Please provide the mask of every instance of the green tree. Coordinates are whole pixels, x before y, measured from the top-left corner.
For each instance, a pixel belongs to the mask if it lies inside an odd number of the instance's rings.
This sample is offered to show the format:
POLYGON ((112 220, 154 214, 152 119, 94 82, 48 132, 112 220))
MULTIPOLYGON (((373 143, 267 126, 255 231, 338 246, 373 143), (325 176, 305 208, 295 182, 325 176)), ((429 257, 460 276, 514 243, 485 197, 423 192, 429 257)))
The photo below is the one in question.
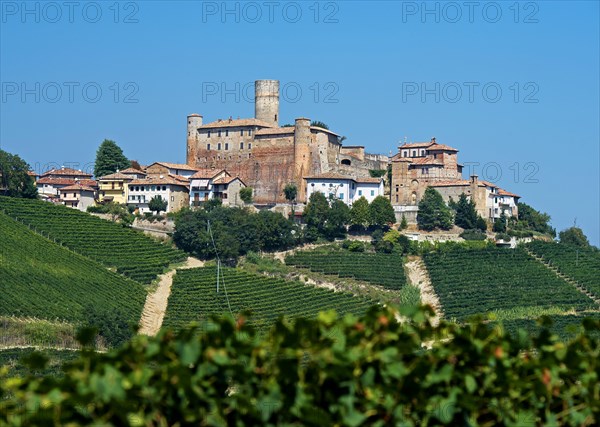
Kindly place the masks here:
POLYGON ((507 230, 507 218, 504 212, 503 211, 500 217, 495 219, 494 222, 493 227, 493 231, 499 233, 505 233, 507 230))
POLYGON ((390 201, 388 197, 382 196, 377 196, 371 203, 369 206, 369 219, 370 225, 377 227, 385 227, 389 224, 395 222, 395 213, 390 201))
POLYGON ((247 204, 252 203, 253 199, 253 189, 250 187, 242 187, 239 192, 241 200, 245 203, 247 204))
POLYGON ((338 199, 332 201, 328 212, 325 227, 324 229, 325 237, 332 239, 345 236, 347 231, 346 227, 350 220, 350 208, 342 201, 338 199))
POLYGON ((168 205, 167 201, 163 199, 160 195, 157 195, 152 198, 148 204, 149 209, 154 212, 158 215, 161 211, 166 211, 168 205))
POLYGON ((370 213, 369 208, 369 203, 367 199, 363 196, 362 196, 353 203, 350 212, 350 224, 355 227, 365 229, 369 224, 370 213))
POLYGON ((428 187, 425 192, 423 197, 419 203, 418 208, 417 222, 420 229, 428 231, 438 229, 449 230, 452 226, 453 222, 451 210, 444 202, 440 193, 431 187, 428 187))
POLYGON ((329 211, 329 204, 324 194, 320 192, 314 192, 310 197, 308 202, 303 212, 303 218, 306 224, 307 240, 313 240, 320 235, 324 235, 325 227, 329 211))
POLYGON ((551 218, 548 214, 539 212, 525 203, 520 202, 518 205, 518 228, 536 231, 540 233, 548 234, 552 236, 556 236, 556 230, 552 227, 549 224, 551 218))
POLYGON ((297 195, 298 190, 296 185, 293 183, 288 183, 284 188, 284 194, 286 199, 291 205, 291 209, 292 219, 294 219, 295 212, 294 205, 297 195))
POLYGON ((404 214, 403 213, 399 228, 400 230, 404 230, 408 228, 408 223, 406 218, 404 214))
POLYGON ((559 239, 561 244, 566 244, 574 246, 585 247, 589 247, 590 245, 588 239, 583 232, 584 231, 580 228, 574 226, 564 230, 559 233, 559 239))
POLYGON ((476 225, 476 229, 481 230, 479 231, 486 232, 487 230, 487 221, 482 217, 478 215, 477 218, 476 225))
POLYGON ((27 174, 31 167, 17 155, 12 154, 0 149, 0 194, 5 196, 30 199, 37 198, 37 190, 32 177, 27 174))
POLYGON ((329 130, 329 129, 328 125, 323 122, 316 120, 311 122, 311 126, 319 127, 325 129, 329 130))
POLYGON ((473 229, 477 228, 478 215, 476 209, 474 201, 468 199, 465 193, 462 193, 459 198, 457 203, 455 205, 455 224, 460 227, 464 229, 473 229))
POLYGON ((94 172, 94 176, 99 177, 114 173, 118 170, 129 168, 131 165, 130 161, 125 156, 122 150, 114 141, 105 139, 100 145, 97 151, 94 172))

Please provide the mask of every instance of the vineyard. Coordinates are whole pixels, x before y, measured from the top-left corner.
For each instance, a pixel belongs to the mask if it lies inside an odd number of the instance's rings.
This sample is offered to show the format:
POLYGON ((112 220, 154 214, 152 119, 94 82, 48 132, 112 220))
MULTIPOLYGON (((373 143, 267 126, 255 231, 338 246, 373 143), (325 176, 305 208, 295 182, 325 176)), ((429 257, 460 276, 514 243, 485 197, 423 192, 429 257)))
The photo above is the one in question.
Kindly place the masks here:
POLYGON ((169 264, 185 260, 186 256, 183 252, 162 244, 146 236, 142 233, 79 211, 62 206, 40 201, 0 197, 0 211, 4 211, 9 216, 28 225, 38 232, 78 253, 97 261, 109 267, 115 268, 117 272, 141 283, 149 283, 162 273, 169 264))
POLYGON ((597 298, 600 298, 600 251, 592 248, 578 248, 562 244, 535 241, 527 245, 527 248, 547 262, 558 269, 563 274, 569 277, 577 282, 597 298))
POLYGON ((85 307, 92 305, 110 310, 118 309, 133 321, 138 319, 144 303, 146 292, 142 285, 108 270, 100 264, 57 245, 31 231, 28 227, 15 221, 0 212, 0 294, 0 316, 34 317, 44 319, 58 319, 70 321, 80 321, 85 319, 85 307))
MULTIPOLYGON (((80 356, 79 351, 61 350, 55 350, 45 349, 38 352, 32 348, 16 348, 0 350, 0 367, 4 367, 8 368, 8 375, 22 377, 30 375, 36 376, 53 375, 61 375, 63 364, 74 360, 80 356), (33 369, 29 367, 23 362, 35 352, 44 354, 42 355, 48 359, 47 365, 42 369, 33 369)), ((0 406, 2 405, 0 400, 0 406)))
MULTIPOLYGON (((582 319, 589 318, 600 320, 600 312, 589 312, 576 315, 572 314, 548 316, 552 322, 552 324, 549 329, 553 333, 557 334, 561 339, 566 340, 570 339, 578 333, 583 332, 582 319)), ((514 319, 501 322, 506 332, 515 335, 519 329, 524 329, 532 335, 539 334, 540 326, 536 320, 532 319, 514 319)), ((600 331, 596 331, 591 334, 600 339, 600 331)))
POLYGON ((219 292, 216 291, 216 268, 207 267, 198 269, 178 270, 175 276, 163 326, 177 328, 185 325, 192 321, 203 321, 210 315, 218 315, 229 313, 228 298, 233 314, 246 310, 252 311, 252 324, 261 329, 268 327, 280 316, 284 315, 289 318, 306 317, 314 317, 320 311, 334 309, 340 314, 350 313, 361 314, 376 303, 370 299, 354 296, 348 293, 336 292, 305 285, 299 282, 295 282, 247 273, 239 270, 228 268, 223 269, 225 287, 221 282, 219 292))
POLYGON ((510 250, 497 248, 473 249, 455 247, 449 250, 430 252, 424 258, 434 288, 440 300, 447 318, 462 320, 472 315, 497 311, 528 310, 535 316, 536 309, 549 308, 580 311, 588 309, 597 309, 592 300, 585 296, 541 264, 533 259, 521 249, 510 250))
POLYGON ((399 290, 407 284, 403 266, 403 260, 399 255, 393 254, 353 252, 341 249, 317 249, 310 251, 301 251, 286 257, 286 264, 310 269, 311 271, 316 272, 361 280, 391 290, 399 290))

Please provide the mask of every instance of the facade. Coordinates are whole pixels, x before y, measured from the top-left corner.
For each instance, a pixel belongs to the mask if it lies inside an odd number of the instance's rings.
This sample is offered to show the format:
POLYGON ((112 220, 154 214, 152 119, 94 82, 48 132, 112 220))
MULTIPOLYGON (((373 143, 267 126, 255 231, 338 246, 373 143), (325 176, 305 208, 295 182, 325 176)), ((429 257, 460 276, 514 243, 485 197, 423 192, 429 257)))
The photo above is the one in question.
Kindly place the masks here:
POLYGON ((190 177, 190 206, 194 207, 198 207, 208 200, 215 198, 221 199, 224 205, 240 206, 244 204, 239 197, 239 190, 247 185, 238 177, 232 177, 230 173, 225 170, 200 170, 190 177))
POLYGON ((242 180, 238 177, 224 176, 213 181, 213 187, 214 197, 220 199, 225 206, 243 206, 244 204, 239 195, 240 190, 246 186, 242 180))
POLYGON ((79 184, 75 184, 73 185, 60 188, 60 200, 65 206, 80 210, 85 212, 89 206, 94 206, 96 193, 94 188, 79 184))
POLYGON ((469 180, 463 180, 462 175, 463 167, 458 161, 456 149, 446 145, 438 144, 433 137, 430 142, 404 144, 399 147, 399 151, 391 160, 392 166, 391 201, 399 221, 404 214, 409 222, 414 222, 418 213, 418 205, 427 187, 433 187, 440 193, 447 204, 452 198, 455 202, 463 193, 475 202, 477 212, 484 218, 492 220, 500 216, 503 211, 508 216, 517 216, 517 204, 519 196, 503 190, 496 185, 486 181, 480 181, 476 175, 471 176, 469 180))
POLYGON ((145 172, 147 176, 152 177, 173 175, 171 176, 179 176, 189 178, 200 169, 184 164, 180 164, 164 162, 155 162, 145 168, 145 172))
POLYGON ((128 200, 128 184, 135 179, 142 179, 146 177, 146 173, 132 168, 129 168, 122 171, 116 170, 118 172, 98 178, 99 194, 99 198, 100 202, 112 202, 122 204, 127 204, 128 200))
POLYGON ((187 165, 200 169, 225 169, 233 176, 239 177, 242 182, 253 188, 255 202, 261 204, 285 202, 283 188, 289 183, 295 183, 298 188, 298 202, 304 202, 307 197, 303 180, 304 176, 317 175, 331 172, 348 174, 350 166, 353 176, 369 177, 369 169, 386 169, 388 157, 368 154, 356 147, 344 149, 341 144, 339 135, 327 129, 311 125, 311 120, 307 118, 297 118, 293 125, 279 127, 279 82, 271 80, 255 81, 255 117, 248 119, 221 119, 205 124, 201 115, 192 114, 187 117, 187 165))
POLYGON ((305 177, 305 189, 307 201, 313 193, 318 192, 323 193, 327 199, 338 199, 343 201, 350 206, 361 197, 365 197, 370 204, 376 197, 384 195, 384 188, 383 179, 379 178, 364 177, 362 178, 355 178, 333 173, 305 177))
POLYGON ((43 199, 60 199, 60 191, 62 188, 74 185, 80 185, 89 187, 95 190, 97 187, 97 182, 91 179, 92 175, 81 171, 63 167, 60 169, 53 169, 42 174, 36 182, 36 186, 39 194, 43 199))
POLYGON ((153 197, 158 196, 167 201, 167 207, 166 212, 174 212, 179 210, 184 207, 189 206, 189 180, 179 176, 169 175, 167 176, 149 176, 144 179, 135 179, 128 183, 128 197, 127 204, 136 208, 141 214, 151 212, 148 205, 150 201, 153 197))

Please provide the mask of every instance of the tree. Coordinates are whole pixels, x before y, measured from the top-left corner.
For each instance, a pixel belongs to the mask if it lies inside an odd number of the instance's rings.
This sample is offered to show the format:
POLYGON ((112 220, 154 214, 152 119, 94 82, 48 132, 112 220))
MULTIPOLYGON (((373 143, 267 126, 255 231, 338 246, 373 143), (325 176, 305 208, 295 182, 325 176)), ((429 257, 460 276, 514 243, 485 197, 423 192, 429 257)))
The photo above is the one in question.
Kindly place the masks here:
POLYGON ((589 242, 582 229, 574 226, 561 231, 559 234, 560 243, 574 246, 583 247, 588 247, 590 246, 589 242))
POLYGON ((417 222, 420 229, 428 231, 438 229, 449 230, 453 225, 452 214, 450 208, 446 206, 440 193, 431 187, 428 187, 425 192, 423 197, 419 203, 418 208, 417 222))
POLYGON ((455 224, 460 227, 464 229, 473 229, 477 228, 478 216, 475 204, 473 200, 468 199, 465 193, 462 193, 459 198, 458 202, 456 202, 455 207, 456 214, 455 215, 455 224))
POLYGON ((307 226, 306 229, 310 240, 314 240, 319 235, 323 235, 329 211, 329 204, 323 193, 319 192, 314 192, 310 197, 308 202, 303 212, 303 217, 307 226))
POLYGON ((148 204, 149 209, 154 212, 158 215, 161 211, 165 211, 167 209, 168 205, 167 201, 163 199, 160 195, 157 195, 152 198, 148 204))
POLYGON ((343 201, 336 199, 331 202, 330 208, 327 214, 326 222, 324 230, 325 237, 331 239, 345 236, 346 232, 346 227, 350 220, 350 209, 343 201))
POLYGON ((329 129, 328 125, 323 122, 316 120, 311 122, 311 126, 318 127, 329 130, 329 129))
POLYGON ((364 229, 369 225, 370 212, 369 209, 369 203, 365 197, 361 196, 360 198, 353 203, 350 212, 350 217, 349 219, 352 226, 364 229))
POLYGON ((519 228, 531 230, 541 233, 548 234, 552 236, 556 236, 556 230, 548 224, 551 218, 548 214, 539 212, 527 204, 520 202, 518 205, 518 218, 519 222, 518 224, 519 228))
POLYGON ((483 217, 478 215, 477 218, 476 225, 476 229, 481 230, 479 231, 486 232, 487 230, 487 222, 483 217))
POLYGON ((404 214, 403 213, 399 228, 401 230, 406 230, 404 229, 408 228, 408 223, 406 218, 404 214))
POLYGON ((241 200, 245 203, 250 204, 248 203, 252 203, 253 197, 253 189, 250 187, 242 187, 239 192, 241 200))
POLYGON ((131 167, 131 163, 125 156, 122 150, 114 141, 105 139, 100 145, 97 151, 94 172, 94 176, 99 177, 114 173, 118 170, 125 169, 131 167))
POLYGON ((499 233, 505 233, 507 229, 507 218, 504 212, 503 211, 500 217, 495 219, 494 222, 493 227, 493 231, 499 233))
POLYGON ((369 206, 369 219, 370 225, 378 227, 384 227, 391 223, 395 223, 395 213, 390 201, 388 197, 382 196, 377 196, 371 203, 369 206))
POLYGON ((284 188, 284 193, 286 200, 290 201, 291 207, 292 218, 293 220, 295 214, 294 209, 294 202, 297 196, 297 188, 295 184, 293 183, 288 183, 284 188))
POLYGON ((32 177, 27 174, 31 167, 17 155, 14 155, 0 149, 0 194, 11 197, 32 199, 37 197, 37 190, 32 177))

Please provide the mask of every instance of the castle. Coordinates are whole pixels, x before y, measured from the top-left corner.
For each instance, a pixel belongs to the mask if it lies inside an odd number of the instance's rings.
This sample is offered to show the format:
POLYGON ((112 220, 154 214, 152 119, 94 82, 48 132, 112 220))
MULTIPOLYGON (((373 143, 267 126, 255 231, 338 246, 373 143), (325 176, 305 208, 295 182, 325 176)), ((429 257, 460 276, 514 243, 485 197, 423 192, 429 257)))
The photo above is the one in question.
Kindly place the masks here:
POLYGON ((200 114, 190 114, 187 118, 187 164, 198 169, 225 169, 233 176, 237 176, 254 189, 254 201, 258 204, 273 204, 286 201, 282 190, 289 183, 295 183, 298 189, 298 202, 306 202, 306 184, 303 177, 332 173, 359 178, 369 177, 369 170, 386 169, 389 162, 388 156, 365 153, 364 146, 342 146, 339 135, 328 129, 312 125, 309 118, 297 118, 293 126, 279 127, 279 80, 257 80, 255 84, 255 117, 244 119, 221 119, 205 124, 200 114))

